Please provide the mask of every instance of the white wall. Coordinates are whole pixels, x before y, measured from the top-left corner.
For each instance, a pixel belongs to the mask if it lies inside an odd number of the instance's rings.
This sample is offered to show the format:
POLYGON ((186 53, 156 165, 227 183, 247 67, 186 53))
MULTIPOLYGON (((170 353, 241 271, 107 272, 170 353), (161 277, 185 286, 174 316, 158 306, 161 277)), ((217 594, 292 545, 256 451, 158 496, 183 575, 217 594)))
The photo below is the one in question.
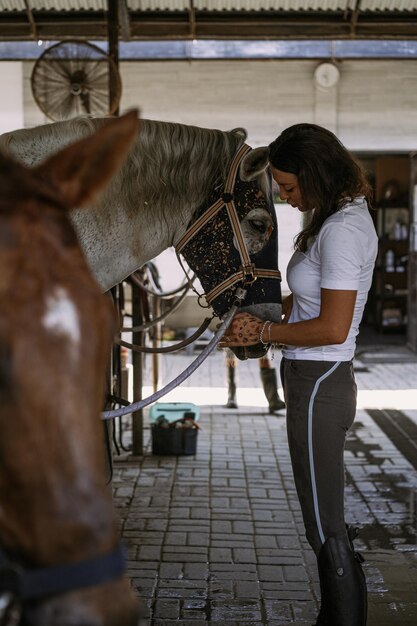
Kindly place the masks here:
MULTIPOLYGON (((268 143, 285 127, 301 121, 317 121, 317 95, 312 76, 319 62, 307 60, 289 60, 285 61, 217 61, 122 63, 121 68, 123 83, 122 108, 140 106, 144 117, 162 119, 224 129, 243 126, 249 131, 249 140, 254 146, 268 143)), ((417 60, 398 61, 392 60, 345 60, 339 63, 340 77, 335 96, 331 90, 328 95, 329 123, 349 148, 356 150, 415 150, 417 146, 417 60)), ((326 96, 321 94, 321 119, 326 96)))
POLYGON ((341 66, 341 74, 338 109, 338 136, 351 150, 374 150, 415 151, 417 147, 417 60, 410 61, 344 61, 341 66))
POLYGON ((17 128, 21 128, 24 124, 23 86, 23 64, 20 62, 0 62, 0 83, 2 86, 0 102, 0 134, 17 128))
POLYGON ((33 69, 34 63, 30 62, 23 62, 23 90, 24 112, 24 127, 31 127, 42 124, 45 124, 51 121, 41 112, 34 100, 31 88, 31 74, 33 69))
POLYGON ((126 63, 122 65, 123 91, 122 107, 141 106, 143 117, 168 120, 226 130, 242 125, 249 131, 249 140, 254 146, 268 143, 285 126, 303 120, 311 120, 314 107, 314 95, 311 85, 311 63, 302 61, 298 62, 215 61, 197 62, 184 62, 126 63))
MULTIPOLYGON (((144 117, 224 129, 243 126, 248 130, 250 142, 254 145, 268 144, 284 127, 302 121, 313 122, 319 114, 323 123, 323 109, 326 105, 326 94, 321 93, 318 112, 317 92, 313 82, 313 73, 319 62, 308 60, 266 61, 193 61, 123 62, 120 67, 123 83, 122 110, 139 105, 144 117)), ((347 146, 353 150, 410 151, 417 149, 417 60, 344 60, 338 64, 341 76, 335 92, 329 91, 328 98, 329 123, 347 146)), ((21 63, 0 63, 0 74, 7 89, 3 90, 2 105, 17 114, 15 100, 21 81, 21 63)), ((35 104, 31 94, 30 79, 33 63, 23 62, 24 126, 31 126, 48 122, 35 104)))

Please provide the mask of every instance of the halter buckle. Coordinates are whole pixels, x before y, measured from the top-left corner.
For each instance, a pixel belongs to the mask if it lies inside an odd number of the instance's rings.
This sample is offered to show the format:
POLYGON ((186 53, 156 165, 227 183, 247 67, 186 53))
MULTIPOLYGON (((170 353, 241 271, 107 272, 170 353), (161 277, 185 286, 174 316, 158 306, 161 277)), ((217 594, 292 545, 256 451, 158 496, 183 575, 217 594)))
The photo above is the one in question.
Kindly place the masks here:
POLYGON ((234 199, 234 194, 229 192, 224 192, 222 195, 222 199, 225 204, 231 203, 234 199))
POLYGON ((241 267, 242 272, 243 276, 243 281, 245 285, 250 285, 254 283, 257 279, 257 277, 255 273, 255 265, 256 264, 252 263, 251 264, 244 266, 241 267))

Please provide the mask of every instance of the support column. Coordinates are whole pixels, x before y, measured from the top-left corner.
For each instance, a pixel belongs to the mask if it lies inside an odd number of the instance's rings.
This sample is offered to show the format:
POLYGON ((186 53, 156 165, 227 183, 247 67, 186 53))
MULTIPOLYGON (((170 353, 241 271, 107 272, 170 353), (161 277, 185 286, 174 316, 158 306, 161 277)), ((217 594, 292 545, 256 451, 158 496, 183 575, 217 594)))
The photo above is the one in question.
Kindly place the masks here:
POLYGON ((407 341, 408 345, 413 351, 417 352, 417 154, 411 154, 410 182, 410 188, 411 192, 410 197, 410 245, 408 263, 408 293, 407 312, 408 316, 407 333, 407 341))
MULTIPOLYGON (((141 352, 132 351, 133 375, 133 403, 142 400, 143 374, 143 356, 141 352)), ((135 456, 143 455, 143 408, 132 414, 132 454, 135 456)), ((144 318, 140 290, 136 285, 132 285, 132 326, 134 327, 143 324, 144 318)), ((143 332, 134 332, 132 335, 132 344, 143 345, 143 332)))
MULTIPOLYGON (((108 52, 110 57, 113 61, 118 71, 119 66, 119 4, 118 0, 108 0, 108 11, 107 15, 108 35, 108 52)), ((109 102, 113 102, 115 94, 115 89, 117 94, 117 87, 114 83, 113 73, 109 71, 109 102)), ((119 114, 119 107, 114 111, 113 115, 118 116, 119 114)))

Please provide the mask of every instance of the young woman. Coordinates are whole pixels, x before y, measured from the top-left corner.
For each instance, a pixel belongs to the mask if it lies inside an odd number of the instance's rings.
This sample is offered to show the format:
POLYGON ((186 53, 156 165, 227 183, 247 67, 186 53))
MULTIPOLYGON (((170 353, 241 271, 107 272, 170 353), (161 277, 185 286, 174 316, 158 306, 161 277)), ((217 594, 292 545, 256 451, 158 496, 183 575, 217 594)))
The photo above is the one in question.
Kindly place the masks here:
POLYGON ((309 223, 298 235, 293 256, 288 266, 287 279, 292 293, 283 304, 284 324, 264 322, 247 314, 237 314, 223 342, 224 346, 274 343, 283 344, 282 379, 287 407, 287 429, 294 476, 308 540, 317 556, 322 600, 317 626, 365 626, 367 613, 366 584, 359 557, 355 552, 344 520, 344 477, 343 456, 346 434, 354 420, 356 408, 356 387, 352 364, 355 342, 371 282, 377 251, 377 236, 368 208, 371 190, 360 167, 334 134, 324 128, 311 124, 298 124, 287 129, 269 146, 272 174, 279 187, 281 199, 302 212, 311 211, 309 223))

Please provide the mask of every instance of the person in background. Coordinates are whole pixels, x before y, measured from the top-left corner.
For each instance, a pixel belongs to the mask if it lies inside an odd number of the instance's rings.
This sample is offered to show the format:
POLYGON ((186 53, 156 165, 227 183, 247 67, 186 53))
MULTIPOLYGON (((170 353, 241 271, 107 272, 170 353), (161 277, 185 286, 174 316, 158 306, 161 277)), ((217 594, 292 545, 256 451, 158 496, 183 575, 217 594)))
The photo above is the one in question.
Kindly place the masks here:
POLYGON ((315 124, 298 124, 285 129, 269 147, 269 162, 282 199, 301 212, 310 214, 309 222, 296 238, 295 250, 287 269, 287 279, 292 294, 283 302, 284 324, 265 322, 244 313, 236 315, 222 341, 223 346, 277 343, 283 345, 281 373, 287 410, 287 430, 294 478, 301 507, 307 538, 317 558, 321 592, 321 607, 316 626, 365 626, 367 621, 367 589, 360 556, 355 552, 352 541, 354 533, 346 526, 344 514, 344 471, 343 458, 346 435, 354 420, 356 409, 356 387, 352 363, 359 326, 371 284, 377 249, 377 237, 369 209, 371 190, 362 169, 333 133, 315 124))
MULTIPOLYGON (((285 402, 280 398, 277 385, 277 377, 275 368, 273 368, 270 361, 267 357, 259 358, 259 368, 262 386, 268 403, 269 413, 272 414, 281 410, 285 409, 285 402)), ((237 386, 237 366, 238 360, 231 350, 226 350, 226 366, 228 389, 228 398, 226 408, 234 409, 238 408, 236 396, 237 386)))

